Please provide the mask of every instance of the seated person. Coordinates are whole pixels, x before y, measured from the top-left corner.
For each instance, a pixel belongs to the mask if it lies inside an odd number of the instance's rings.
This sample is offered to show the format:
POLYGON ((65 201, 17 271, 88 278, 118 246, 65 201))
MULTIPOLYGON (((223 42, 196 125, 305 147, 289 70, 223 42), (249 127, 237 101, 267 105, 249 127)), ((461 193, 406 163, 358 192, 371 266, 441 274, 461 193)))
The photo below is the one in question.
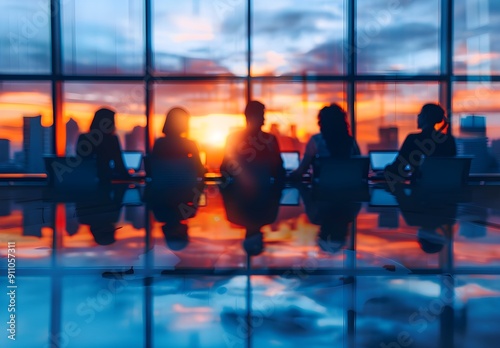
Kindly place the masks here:
POLYGON ((158 159, 171 159, 192 158, 196 163, 197 171, 200 178, 206 172, 201 162, 199 152, 195 142, 187 139, 189 124, 189 114, 185 109, 178 107, 173 107, 167 114, 163 129, 162 131, 165 136, 157 139, 153 148, 151 157, 158 159))
POLYGON ((96 158, 97 162, 97 175, 101 183, 108 183, 115 179, 124 179, 131 178, 125 166, 123 161, 121 148, 119 140, 115 133, 115 112, 107 108, 100 108, 95 114, 88 133, 82 134, 78 137, 76 148, 77 155, 83 158, 96 158))
POLYGON ((220 169, 223 176, 227 178, 248 178, 252 176, 269 176, 274 178, 279 181, 285 178, 285 172, 280 154, 278 142, 275 136, 269 133, 263 132, 261 129, 264 123, 264 116, 265 106, 261 103, 257 101, 250 101, 245 109, 245 113, 247 125, 246 129, 229 135, 227 139, 223 161, 220 169))
POLYGON ((385 176, 388 181, 401 181, 411 176, 414 178, 424 156, 431 157, 451 157, 456 156, 456 145, 454 137, 451 134, 442 132, 449 126, 444 111, 441 106, 434 104, 425 104, 422 108, 417 120, 417 125, 421 132, 417 133, 409 134, 402 145, 396 160, 385 168, 385 176), (440 123, 444 124, 438 129, 434 128, 440 123))
POLYGON ((291 179, 299 179, 310 167, 313 163, 314 158, 319 157, 326 157, 339 159, 348 158, 352 156, 360 155, 360 150, 355 140, 350 134, 350 128, 347 119, 347 115, 338 104, 333 104, 323 108, 318 115, 318 124, 320 128, 320 133, 313 135, 307 143, 304 156, 299 166, 291 175, 291 179))

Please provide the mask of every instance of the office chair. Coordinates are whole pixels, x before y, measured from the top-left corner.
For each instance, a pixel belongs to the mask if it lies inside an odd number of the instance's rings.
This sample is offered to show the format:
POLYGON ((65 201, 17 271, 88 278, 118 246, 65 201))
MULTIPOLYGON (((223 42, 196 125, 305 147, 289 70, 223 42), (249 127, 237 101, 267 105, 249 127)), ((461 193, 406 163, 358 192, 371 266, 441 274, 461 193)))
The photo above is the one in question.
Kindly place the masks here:
POLYGON ((79 159, 75 157, 62 157, 50 156, 44 158, 48 180, 48 185, 59 191, 63 191, 72 192, 76 191, 81 192, 97 190, 99 185, 99 180, 97 174, 97 161, 93 158, 79 159))
POLYGON ((318 157, 315 159, 313 168, 314 174, 314 178, 313 182, 319 189, 334 190, 346 190, 359 189, 366 187, 367 183, 369 164, 369 158, 365 156, 357 156, 347 159, 337 159, 322 157, 318 157))
POLYGON ((415 185, 421 188, 425 188, 443 190, 448 190, 461 188, 467 185, 472 157, 425 157, 422 162, 414 180, 415 185))

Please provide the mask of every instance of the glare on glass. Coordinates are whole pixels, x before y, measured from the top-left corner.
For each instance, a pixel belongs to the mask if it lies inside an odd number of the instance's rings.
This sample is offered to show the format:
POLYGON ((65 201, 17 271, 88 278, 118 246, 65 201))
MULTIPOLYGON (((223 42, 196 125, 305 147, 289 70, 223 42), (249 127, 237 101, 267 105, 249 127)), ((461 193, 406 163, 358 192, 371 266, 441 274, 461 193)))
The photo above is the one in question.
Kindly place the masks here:
POLYGON ((358 73, 367 74, 407 74, 411 73, 430 74, 437 74, 440 70, 440 52, 439 48, 440 26, 440 2, 433 0, 411 1, 400 1, 384 0, 380 1, 364 0, 358 0, 356 12, 356 40, 354 48, 357 54, 357 67, 358 73))
POLYGON ((202 1, 198 0, 168 1, 153 0, 153 42, 155 72, 182 75, 247 75, 247 60, 246 55, 247 45, 246 14, 246 1, 202 1))
POLYGON ((454 52, 453 61, 455 74, 491 75, 500 73, 500 63, 498 59, 500 52, 500 44, 496 38, 500 25, 497 18, 500 13, 500 8, 496 1, 484 0, 458 0, 454 2, 454 52))
POLYGON ((51 23, 49 0, 42 0, 38 1, 0 1, 0 73, 14 74, 18 73, 23 74, 48 74, 51 70, 51 41, 50 37, 51 23))
POLYGON ((252 57, 252 64, 251 71, 252 75, 340 75, 344 73, 345 22, 344 21, 344 1, 331 1, 317 0, 311 1, 289 0, 268 1, 264 0, 254 0, 252 4, 252 30, 251 35, 252 57))
POLYGON ((132 74, 139 74, 143 72, 144 64, 144 1, 138 0, 95 0, 85 1, 71 0, 63 2, 62 11, 62 31, 63 45, 62 49, 64 70, 65 74, 97 74, 101 75, 132 74))

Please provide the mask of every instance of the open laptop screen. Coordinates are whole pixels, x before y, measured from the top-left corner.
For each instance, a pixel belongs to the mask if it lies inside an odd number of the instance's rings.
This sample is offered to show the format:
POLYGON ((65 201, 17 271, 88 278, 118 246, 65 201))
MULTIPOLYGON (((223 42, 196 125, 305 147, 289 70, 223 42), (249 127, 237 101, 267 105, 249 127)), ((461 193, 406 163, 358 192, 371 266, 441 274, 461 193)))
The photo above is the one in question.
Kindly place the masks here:
POLYGON ((141 167, 142 161, 142 152, 136 151, 124 151, 122 154, 123 159, 125 167, 129 170, 132 169, 135 171, 139 171, 141 167))
POLYGON ((370 161, 370 165, 372 170, 375 171, 383 171, 387 165, 393 163, 396 158, 398 154, 398 151, 372 151, 369 153, 370 161))
POLYGON ((281 157, 283 161, 284 169, 287 171, 292 171, 298 168, 300 163, 300 157, 299 152, 281 152, 281 157))

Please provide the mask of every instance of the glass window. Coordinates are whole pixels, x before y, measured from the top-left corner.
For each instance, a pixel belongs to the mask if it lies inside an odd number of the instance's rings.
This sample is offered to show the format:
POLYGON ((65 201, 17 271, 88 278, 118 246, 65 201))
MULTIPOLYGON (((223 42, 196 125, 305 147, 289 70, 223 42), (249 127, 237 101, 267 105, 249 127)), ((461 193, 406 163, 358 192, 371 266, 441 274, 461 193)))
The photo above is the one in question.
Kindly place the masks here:
POLYGON ((312 1, 290 0, 277 0, 273 1, 261 0, 254 0, 252 4, 252 75, 301 75, 334 74, 338 75, 344 73, 344 34, 345 30, 344 17, 344 1, 334 1, 316 0, 312 1))
POLYGON ((261 101, 266 107, 266 121, 263 129, 276 135, 282 151, 300 151, 303 155, 306 143, 313 134, 318 133, 317 116, 321 108, 332 103, 337 103, 346 110, 344 86, 342 83, 310 83, 306 82, 300 83, 256 82, 253 85, 253 98, 261 101))
POLYGON ((91 122, 96 111, 103 107, 109 107, 116 111, 115 121, 116 125, 116 132, 120 139, 122 150, 145 152, 146 119, 145 114, 145 91, 143 83, 71 83, 64 84, 64 102, 63 121, 65 125, 66 137, 66 152, 67 156, 75 154, 75 147, 79 134, 88 132, 91 122))
POLYGON ((205 1, 195 0, 173 1, 163 1, 155 0, 153 15, 153 39, 155 71, 161 73, 167 73, 181 75, 197 74, 202 75, 247 75, 247 53, 246 1, 205 1))
POLYGON ((142 0, 87 0, 83 1, 77 0, 64 1, 62 13, 63 55, 64 73, 69 74, 139 74, 143 72, 144 64, 144 9, 142 0))
POLYGON ((422 106, 427 103, 438 103, 439 89, 438 83, 391 83, 371 82, 357 84, 356 107, 356 137, 362 153, 366 154, 371 150, 385 150, 398 149, 408 134, 412 132, 417 132, 417 116, 422 106))
POLYGON ((1 1, 0 6, 0 73, 14 74, 18 73, 23 74, 48 74, 51 70, 51 49, 50 28, 51 30, 49 0, 41 0, 39 1, 1 1))
POLYGON ((454 72, 456 74, 468 74, 483 75, 498 74, 500 71, 500 62, 498 59, 500 52, 500 42, 497 38, 497 34, 500 29, 500 23, 497 18, 500 14, 500 7, 498 7, 498 2, 486 0, 456 0, 454 3, 454 72))
POLYGON ((498 114, 500 95, 500 83, 496 83, 485 80, 481 82, 458 82, 453 85, 453 133, 456 137, 458 154, 474 156, 471 165, 471 173, 478 173, 499 172, 500 158, 500 118, 498 114))
POLYGON ((386 74, 411 73, 434 74, 439 73, 440 67, 439 35, 440 29, 440 1, 432 0, 410 1, 403 1, 384 0, 380 1, 364 0, 357 0, 357 26, 356 49, 358 58, 357 67, 358 73, 367 74, 386 74))
POLYGON ((50 83, 42 82, 8 82, 0 81, 0 172, 7 173, 41 173, 45 172, 45 166, 43 160, 43 155, 49 155, 53 153, 52 104, 50 83))
POLYGON ((180 106, 186 109, 191 116, 190 123, 189 138, 197 142, 200 152, 204 154, 206 164, 211 171, 218 171, 221 164, 226 137, 230 132, 245 126, 245 120, 243 114, 245 106, 245 88, 242 82, 215 83, 211 82, 199 82, 197 83, 182 83, 156 84, 155 89, 153 131, 155 139, 161 137, 166 114, 172 107, 180 106))

